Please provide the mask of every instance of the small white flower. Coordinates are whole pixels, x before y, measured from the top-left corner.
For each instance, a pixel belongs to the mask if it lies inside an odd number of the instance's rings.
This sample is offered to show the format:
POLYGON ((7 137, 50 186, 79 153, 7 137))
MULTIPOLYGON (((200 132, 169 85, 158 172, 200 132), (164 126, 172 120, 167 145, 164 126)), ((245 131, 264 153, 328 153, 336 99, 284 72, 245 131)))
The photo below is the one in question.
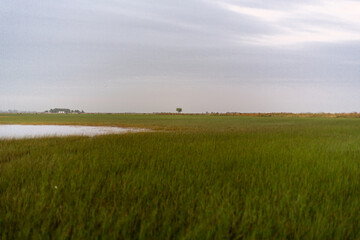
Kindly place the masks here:
POLYGON ((58 189, 58 187, 56 186, 53 187, 56 189, 58 189))

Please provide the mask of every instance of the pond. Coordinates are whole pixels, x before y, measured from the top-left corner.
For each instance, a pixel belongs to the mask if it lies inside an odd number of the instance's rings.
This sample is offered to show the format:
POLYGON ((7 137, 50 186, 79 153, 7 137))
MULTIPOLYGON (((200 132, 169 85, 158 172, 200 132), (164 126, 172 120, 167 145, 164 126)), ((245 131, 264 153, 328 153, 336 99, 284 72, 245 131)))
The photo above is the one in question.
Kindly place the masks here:
POLYGON ((86 136, 90 136, 110 134, 119 134, 133 132, 147 131, 145 129, 127 128, 115 127, 95 126, 79 126, 57 125, 0 125, 0 139, 25 138, 41 137, 56 136, 70 136, 75 135, 86 136))

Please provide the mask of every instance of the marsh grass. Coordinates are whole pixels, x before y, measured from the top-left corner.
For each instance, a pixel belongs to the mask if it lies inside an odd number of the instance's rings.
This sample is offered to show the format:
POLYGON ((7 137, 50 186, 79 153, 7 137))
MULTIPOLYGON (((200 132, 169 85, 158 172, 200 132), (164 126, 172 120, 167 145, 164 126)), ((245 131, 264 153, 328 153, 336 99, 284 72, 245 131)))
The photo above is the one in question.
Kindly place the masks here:
MULTIPOLYGON (((169 131, 90 137, 47 138, 19 140, 0 140, 0 235, 2 239, 69 239, 236 239, 360 239, 360 123, 358 119, 268 118, 226 116, 123 116, 87 116, 83 118, 79 118, 39 119, 38 122, 74 122, 87 124, 122 125, 158 127, 169 131)), ((27 116, 29 122, 35 123, 36 116, 27 116)), ((26 121, 18 117, 16 121, 26 121)))

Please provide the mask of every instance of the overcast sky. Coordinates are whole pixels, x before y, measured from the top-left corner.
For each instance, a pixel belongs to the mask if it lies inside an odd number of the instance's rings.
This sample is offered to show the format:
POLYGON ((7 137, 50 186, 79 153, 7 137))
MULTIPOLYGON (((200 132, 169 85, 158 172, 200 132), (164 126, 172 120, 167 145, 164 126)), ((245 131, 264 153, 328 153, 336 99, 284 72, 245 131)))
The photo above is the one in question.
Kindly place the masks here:
POLYGON ((88 112, 174 112, 177 106, 187 112, 360 112, 360 1, 325 0, 306 0, 300 1, 280 0, 62 0, 1 0, 0 5, 0 110, 12 109, 41 111, 57 107, 83 109, 88 112))

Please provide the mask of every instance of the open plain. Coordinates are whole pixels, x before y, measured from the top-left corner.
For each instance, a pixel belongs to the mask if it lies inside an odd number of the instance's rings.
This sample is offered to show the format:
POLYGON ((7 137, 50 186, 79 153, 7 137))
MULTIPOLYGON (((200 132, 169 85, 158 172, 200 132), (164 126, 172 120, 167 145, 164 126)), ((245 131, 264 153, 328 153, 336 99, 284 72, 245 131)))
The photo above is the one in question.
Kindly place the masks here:
POLYGON ((82 136, 11 140, 0 140, 0 239, 69 239, 253 239, 360 239, 360 118, 346 117, 333 118, 317 116, 308 117, 286 116, 264 117, 246 116, 191 115, 119 114, 84 114, 74 115, 44 114, 1 114, 0 124, 48 124, 135 127, 152 129, 157 131, 88 137, 82 136))

